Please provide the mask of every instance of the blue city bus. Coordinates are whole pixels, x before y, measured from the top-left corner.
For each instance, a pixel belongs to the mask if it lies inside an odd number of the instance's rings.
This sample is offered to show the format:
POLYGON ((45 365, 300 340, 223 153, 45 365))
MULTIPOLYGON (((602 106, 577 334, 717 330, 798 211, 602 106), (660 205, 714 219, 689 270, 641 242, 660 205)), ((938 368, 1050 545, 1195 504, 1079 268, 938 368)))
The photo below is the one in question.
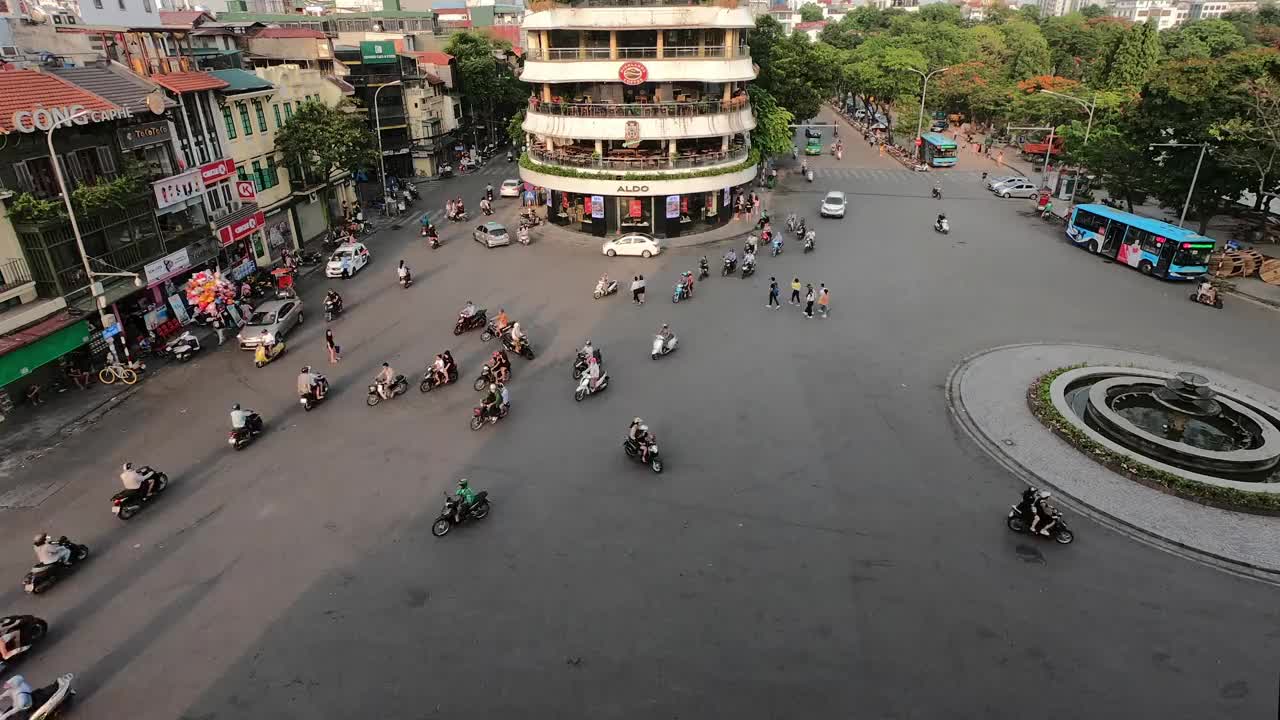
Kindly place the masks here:
POLYGON ((1213 240, 1162 221, 1144 217, 1099 204, 1082 204, 1075 208, 1068 222, 1066 233, 1069 240, 1078 246, 1149 275, 1175 280, 1190 280, 1208 272, 1208 257, 1216 245, 1213 240))
POLYGON ((934 167, 945 167, 954 166, 957 161, 957 145, 953 140, 939 133, 929 132, 922 136, 922 146, 924 161, 927 165, 934 167))

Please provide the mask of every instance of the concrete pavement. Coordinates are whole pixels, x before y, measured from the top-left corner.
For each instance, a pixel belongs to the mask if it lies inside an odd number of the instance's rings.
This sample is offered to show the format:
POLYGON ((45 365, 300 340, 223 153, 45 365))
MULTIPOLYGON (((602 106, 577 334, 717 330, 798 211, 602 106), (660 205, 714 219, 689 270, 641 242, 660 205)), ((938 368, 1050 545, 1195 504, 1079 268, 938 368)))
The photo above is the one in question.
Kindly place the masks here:
MULTIPOLYGON (((331 325, 346 356, 336 368, 324 363, 318 282, 302 290, 311 313, 282 362, 255 370, 247 353, 216 352, 148 383, 103 432, 84 433, 32 471, 65 477, 66 486, 37 509, 4 512, 0 573, 13 579, 4 612, 37 612, 51 621, 50 642, 22 666, 31 679, 78 671, 83 692, 76 716, 154 718, 479 717, 1023 717, 1032 706, 1045 718, 1158 716, 1241 719, 1275 712, 1276 590, 1164 552, 1081 518, 1073 521, 1080 539, 1067 549, 1028 542, 1002 526, 1020 483, 958 432, 947 414, 943 386, 951 367, 986 347, 1041 340, 1083 342, 1149 350, 1272 385, 1280 339, 1254 330, 1270 312, 1239 303, 1217 312, 1187 304, 1182 288, 1128 272, 1066 245, 1058 233, 962 180, 938 202, 923 188, 834 175, 829 183, 785 183, 770 211, 815 217, 822 192, 839 188, 850 194, 849 218, 817 221, 819 252, 763 258, 753 279, 711 277, 690 302, 670 305, 663 286, 704 249, 676 250, 651 260, 613 259, 551 243, 486 250, 449 226, 440 250, 424 248, 412 228, 376 235, 372 267, 340 286, 348 312, 331 325), (477 395, 466 385, 492 347, 450 332, 456 310, 468 297, 524 321, 541 353, 532 364, 516 358, 512 416, 477 433, 464 428, 477 395), (96 551, 83 571, 39 599, 18 592, 31 534, 41 528, 75 535, 96 551), (461 385, 366 408, 363 386, 385 359, 410 374, 448 347, 464 369, 461 385), (167 497, 125 526, 106 507, 123 459, 156 464, 175 479, 167 497), (428 533, 442 497, 464 474, 496 501, 490 518, 436 541, 428 533), (792 307, 763 309, 769 275, 826 283, 834 290, 831 320, 806 320, 792 307), (572 348, 590 337, 603 351, 613 383, 606 392, 576 404, 569 372, 572 348), (618 446, 628 420, 638 413, 654 426, 670 465, 658 476, 625 460, 618 446), (240 454, 225 447, 226 412, 236 399, 265 413, 269 432, 240 454), (330 402, 308 414, 298 409, 292 379, 303 362, 324 367, 335 385, 330 402), (617 277, 644 272, 653 291, 646 306, 588 295, 603 269, 617 277), (665 321, 681 336, 681 350, 656 362, 646 356, 651 333, 665 321), (421 280, 406 292, 395 285, 393 267, 404 256, 421 280), (954 221, 951 235, 938 237, 928 226, 940 208, 954 221)), ((818 167, 876 166, 877 158, 850 150, 841 164, 825 155, 818 167)))

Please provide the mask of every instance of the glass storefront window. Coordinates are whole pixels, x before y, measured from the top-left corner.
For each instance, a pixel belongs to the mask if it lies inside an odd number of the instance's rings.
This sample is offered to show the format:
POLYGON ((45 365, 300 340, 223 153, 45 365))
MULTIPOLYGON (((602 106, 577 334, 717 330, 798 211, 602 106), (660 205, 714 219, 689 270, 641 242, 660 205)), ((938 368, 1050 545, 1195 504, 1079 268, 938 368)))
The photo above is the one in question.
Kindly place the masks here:
POLYGON ((623 196, 617 198, 618 206, 619 232, 652 232, 653 228, 652 211, 652 199, 647 197, 631 197, 623 196))

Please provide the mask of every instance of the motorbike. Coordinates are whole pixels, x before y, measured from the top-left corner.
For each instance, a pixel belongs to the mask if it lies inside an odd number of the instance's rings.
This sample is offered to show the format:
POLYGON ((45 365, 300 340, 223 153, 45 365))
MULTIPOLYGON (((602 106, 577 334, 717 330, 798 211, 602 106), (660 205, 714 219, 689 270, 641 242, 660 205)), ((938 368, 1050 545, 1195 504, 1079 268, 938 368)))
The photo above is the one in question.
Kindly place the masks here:
POLYGON ((493 211, 491 206, 485 205, 481 205, 481 209, 482 215, 487 216, 493 216, 493 211))
POLYGON ((324 389, 324 397, 319 397, 314 389, 305 394, 300 396, 299 403, 304 406, 304 411, 308 412, 326 399, 329 388, 329 384, 325 376, 319 375, 317 379, 317 384, 324 389))
MULTIPOLYGON (((1030 529, 1031 518, 1016 505, 1012 505, 1007 520, 1007 525, 1009 529, 1015 532, 1033 535, 1039 537, 1046 537, 1038 531, 1033 533, 1030 529)), ((1059 511, 1053 507, 1051 518, 1052 525, 1049 537, 1058 543, 1064 545, 1069 544, 1075 539, 1072 531, 1068 529, 1059 511)))
POLYGON ((610 280, 606 286, 603 281, 599 281, 593 292, 593 297, 596 299, 611 295, 617 292, 618 288, 618 282, 615 280, 610 280))
MULTIPOLYGON (((445 493, 445 503, 440 514, 432 524, 432 534, 436 537, 444 537, 455 524, 455 519, 457 504, 461 499, 445 493)), ((476 494, 474 502, 458 522, 458 524, 471 520, 483 520, 490 512, 490 503, 487 499, 487 491, 481 491, 476 494)))
POLYGON ((813 251, 815 248, 815 240, 812 232, 805 236, 803 247, 803 252, 807 253, 813 251))
MULTIPOLYGON (((453 335, 460 335, 464 332, 486 326, 487 321, 485 309, 478 309, 470 318, 459 315, 453 330, 453 335)), ((488 339, 482 334, 482 342, 488 339)))
POLYGON ((24 578, 24 590, 31 594, 40 594, 46 590, 68 574, 77 570, 90 553, 87 546, 71 542, 66 536, 62 536, 53 543, 67 548, 71 551, 70 564, 65 565, 61 563, 44 564, 40 563, 34 565, 24 578))
POLYGON ((709 276, 709 268, 707 264, 700 263, 699 266, 697 278, 699 281, 707 279, 709 276))
POLYGON ((776 241, 771 248, 771 255, 775 257, 783 252, 783 243, 780 241, 776 241))
POLYGON ((406 275, 398 277, 398 281, 402 289, 407 289, 412 286, 413 280, 411 274, 404 274, 406 275))
POLYGON ((470 421, 470 428, 474 431, 478 431, 487 422, 491 424, 496 424, 498 420, 506 417, 509 412, 510 405, 504 404, 499 407, 497 415, 493 415, 485 416, 483 407, 477 407, 473 409, 473 415, 470 421))
POLYGON ((812 169, 809 169, 806 174, 807 181, 811 183, 814 181, 814 173, 812 169))
POLYGON ((805 222, 801 220, 794 229, 797 238, 802 238, 805 236, 807 229, 805 222))
POLYGON ((682 300, 692 298, 692 293, 687 290, 685 282, 679 281, 673 287, 672 303, 678 303, 682 300))
POLYGON ((514 157, 511 151, 507 151, 507 162, 510 163, 513 161, 514 157))
POLYGON ((932 199, 942 199, 942 194, 939 188, 934 187, 931 192, 932 199))
POLYGON ((651 352, 651 359, 655 360, 662 356, 675 351, 677 347, 678 337, 672 335, 669 339, 664 341, 664 337, 660 334, 655 334, 651 352))
POLYGON ((447 179, 454 177, 454 173, 451 167, 445 167, 440 170, 438 175, 438 179, 442 180, 447 179))
POLYGON ((300 264, 309 266, 321 263, 325 257, 320 251, 299 251, 298 258, 300 264))
MULTIPOLYGON (((576 355, 571 374, 574 380, 577 380, 587 372, 588 366, 588 358, 580 349, 576 355)), ((603 363, 602 354, 598 348, 593 348, 593 355, 598 363, 603 363)))
POLYGON ((529 226, 522 223, 518 229, 516 237, 518 242, 527 247, 530 243, 529 226))
POLYGON ((1211 300, 1208 294, 1201 293, 1198 289, 1189 295, 1189 299, 1193 302, 1220 309, 1224 306, 1219 292, 1214 292, 1211 300))
POLYGON ((179 362, 186 362, 202 349, 198 339, 190 332, 186 331, 167 342, 163 350, 166 355, 179 362))
POLYGON ((946 219, 935 221, 934 230, 944 235, 949 234, 949 221, 946 219))
POLYGON ((242 449, 264 431, 264 424, 260 416, 255 413, 251 413, 245 427, 231 430, 228 437, 228 444, 233 445, 234 449, 238 451, 242 449))
POLYGON ((522 344, 521 349, 517 352, 512 339, 510 333, 502 333, 500 338, 503 345, 509 352, 515 352, 528 360, 532 360, 536 357, 533 348, 527 337, 522 344))
MULTIPOLYGON (((425 393, 429 392, 434 388, 442 386, 433 370, 433 367, 428 367, 419 386, 420 392, 425 393)), ((450 367, 447 372, 445 385, 452 384, 456 382, 458 378, 458 373, 456 367, 450 367)))
POLYGON ((8 671, 11 665, 24 657, 47 633, 48 625, 45 620, 31 615, 15 615, 0 618, 0 628, 4 628, 4 636, 0 641, 14 646, 14 650, 7 661, 0 661, 0 674, 8 671), (9 643, 10 638, 13 642, 9 643))
POLYGON ((576 401, 581 401, 588 396, 604 390, 608 388, 609 377, 607 372, 602 372, 594 389, 591 385, 591 380, 589 374, 583 373, 579 379, 578 385, 574 393, 574 397, 576 401))
MULTIPOLYGON (((497 378, 489 364, 484 364, 481 373, 473 383, 473 389, 478 392, 483 391, 491 384, 497 382, 497 378)), ((509 369, 508 376, 510 378, 511 372, 509 369)))
MULTIPOLYGON (((651 434, 650 437, 652 441, 650 447, 648 454, 648 464, 654 473, 661 473, 663 469, 663 460, 660 458, 656 441, 656 437, 651 434)), ((626 456, 635 461, 640 462, 644 462, 640 446, 628 437, 624 441, 623 446, 626 456)))
POLYGON ((521 210, 520 219, 520 223, 531 228, 541 225, 544 221, 531 209, 521 210))
POLYGON ((336 317, 342 314, 343 310, 342 304, 343 303, 326 299, 324 303, 325 311, 325 318, 326 322, 330 322, 336 317))
POLYGON ((256 368, 261 368, 269 364, 282 355, 286 350, 284 341, 277 341, 268 348, 265 344, 259 344, 255 351, 255 356, 254 360, 256 368))
POLYGON ((149 494, 144 495, 141 489, 135 490, 126 489, 116 493, 111 499, 112 507, 112 513, 118 516, 120 520, 127 521, 139 512, 145 504, 157 498, 167 488, 168 478, 165 473, 156 471, 149 467, 141 467, 136 470, 145 480, 150 481, 151 485, 149 494))
POLYGON ((19 715, 15 715, 15 720, 48 720, 61 715, 63 710, 71 703, 76 693, 70 686, 74 675, 67 673, 59 677, 54 683, 32 690, 30 694, 31 708, 19 715))
POLYGON ((737 263, 736 259, 726 259, 723 261, 722 268, 722 277, 734 274, 737 269, 737 263))
POLYGON ((744 263, 741 269, 741 277, 746 278, 754 274, 755 268, 755 263, 744 263))
MULTIPOLYGON (((393 399, 397 396, 406 392, 408 388, 407 380, 405 376, 401 374, 397 374, 395 378, 389 386, 389 395, 388 400, 393 399)), ((368 385, 367 406, 373 407, 383 400, 378 391, 377 382, 368 385)))

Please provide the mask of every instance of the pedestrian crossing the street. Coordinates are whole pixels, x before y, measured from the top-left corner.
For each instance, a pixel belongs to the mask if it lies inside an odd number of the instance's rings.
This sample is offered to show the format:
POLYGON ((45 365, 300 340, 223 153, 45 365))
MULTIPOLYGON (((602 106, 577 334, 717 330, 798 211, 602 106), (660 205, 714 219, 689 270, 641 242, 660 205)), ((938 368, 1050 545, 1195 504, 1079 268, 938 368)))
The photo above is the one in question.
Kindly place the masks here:
POLYGON ((918 172, 906 169, 844 168, 813 168, 815 183, 820 179, 831 180, 857 180, 888 183, 932 184, 936 182, 944 184, 958 182, 967 184, 981 181, 982 171, 950 170, 940 170, 928 172, 918 172))

